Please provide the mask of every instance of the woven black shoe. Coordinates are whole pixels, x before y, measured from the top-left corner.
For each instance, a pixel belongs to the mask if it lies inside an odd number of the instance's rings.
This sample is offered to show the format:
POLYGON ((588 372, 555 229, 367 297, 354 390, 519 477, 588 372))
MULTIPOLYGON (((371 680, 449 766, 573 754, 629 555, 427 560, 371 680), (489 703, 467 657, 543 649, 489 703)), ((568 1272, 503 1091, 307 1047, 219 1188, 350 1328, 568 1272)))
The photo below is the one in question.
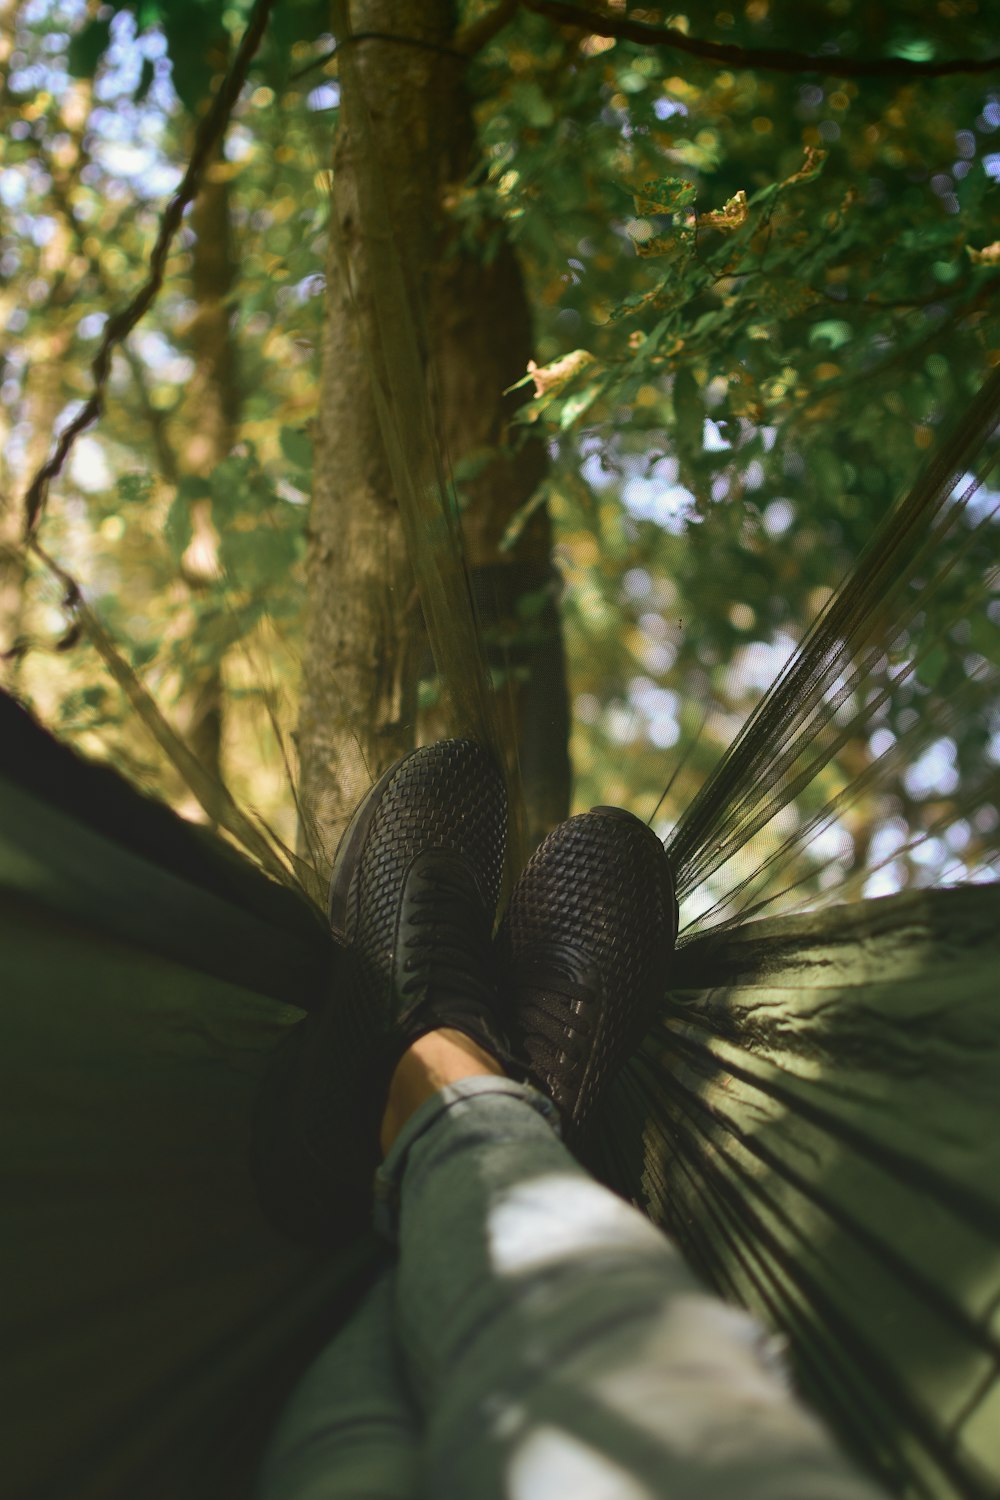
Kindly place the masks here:
POLYGON ((337 852, 330 887, 330 927, 354 955, 360 1003, 367 1018, 376 1020, 382 1036, 393 1038, 397 1055, 426 1031, 446 1025, 466 1033, 500 1059, 509 1051, 498 1016, 491 940, 506 845, 507 809, 504 781, 488 752, 472 741, 445 740, 412 753, 387 772, 362 802, 337 852))
POLYGON ((659 838, 644 824, 623 809, 599 807, 565 821, 539 846, 517 883, 498 936, 500 971, 511 1031, 524 1056, 531 1081, 552 1099, 561 1112, 566 1142, 577 1151, 585 1141, 588 1124, 607 1084, 613 1079, 650 1024, 665 989, 677 931, 677 906, 671 869, 659 838))
POLYGON ((413 752, 388 770, 363 799, 337 850, 330 887, 330 924, 343 949, 335 999, 301 1023, 276 1053, 261 1091, 254 1121, 254 1174, 262 1207, 272 1223, 294 1239, 334 1244, 352 1237, 370 1221, 372 1177, 378 1162, 378 1131, 393 1070, 405 1049, 427 1031, 447 1026, 467 1034, 505 1065, 513 1065, 497 1004, 491 938, 506 842, 506 794, 503 779, 489 754, 474 742, 450 739, 413 752))

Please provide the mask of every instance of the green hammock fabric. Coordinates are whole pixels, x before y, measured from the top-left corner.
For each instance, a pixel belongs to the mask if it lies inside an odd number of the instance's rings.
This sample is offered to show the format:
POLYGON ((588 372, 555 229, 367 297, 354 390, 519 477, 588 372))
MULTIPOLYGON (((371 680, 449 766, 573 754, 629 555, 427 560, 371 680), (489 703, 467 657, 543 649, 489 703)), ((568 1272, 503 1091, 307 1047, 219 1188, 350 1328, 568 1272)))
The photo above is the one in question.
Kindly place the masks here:
POLYGON ((287 1384, 329 1332, 378 1252, 369 1240, 334 1258, 296 1248, 271 1231, 259 1213, 247 1163, 251 1102, 266 1057, 300 1013, 285 1003, 292 991, 304 1001, 327 996, 331 982, 331 947, 309 908, 168 812, 49 741, 8 699, 0 699, 0 1005, 3 1117, 2 1343, 10 1379, 4 1401, 4 1494, 41 1500, 226 1496, 246 1493, 257 1446, 287 1384))
MULTIPOLYGON (((300 1012, 288 1002, 336 1003, 335 956, 309 908, 206 837, 54 743, 8 700, 0 698, 0 946, 5 1200, 3 1344, 16 1381, 7 1397, 6 1485, 15 1500, 246 1497, 269 1416, 312 1351, 330 1334, 379 1258, 371 1239, 331 1258, 286 1245, 259 1216, 247 1166, 255 1085, 271 1051, 300 1012)), ((704 1274, 788 1336, 803 1383, 846 1441, 907 1496, 993 1495, 1000 1475, 995 1309, 1000 1291, 1000 1177, 995 1129, 1000 1030, 994 992, 1000 930, 1000 886, 897 897, 748 925, 740 933, 690 942, 677 957, 663 1021, 620 1082, 607 1109, 606 1175, 669 1228, 704 1274)))
POLYGON ((753 1308, 790 1340, 802 1386, 852 1447, 894 1489, 912 1496, 993 1495, 1000 1481, 1000 1403, 996 1311, 1000 1295, 1000 1139, 996 1133, 1000 1038, 995 976, 1000 968, 1000 885, 909 894, 749 924, 737 934, 703 938, 681 950, 662 1019, 608 1105, 608 1173, 678 1239, 692 1263, 724 1294, 753 1308))

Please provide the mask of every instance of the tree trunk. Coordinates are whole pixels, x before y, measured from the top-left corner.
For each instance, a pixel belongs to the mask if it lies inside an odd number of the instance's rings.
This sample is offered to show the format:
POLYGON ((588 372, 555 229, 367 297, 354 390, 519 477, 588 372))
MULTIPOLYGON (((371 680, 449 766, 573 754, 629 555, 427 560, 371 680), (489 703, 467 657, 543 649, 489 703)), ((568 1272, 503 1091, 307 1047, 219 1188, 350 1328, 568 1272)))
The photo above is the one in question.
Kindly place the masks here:
MULTIPOLYGON (((186 409, 186 437, 179 451, 180 473, 207 478, 228 455, 235 441, 240 405, 235 348, 229 325, 229 298, 236 274, 232 256, 228 185, 225 175, 214 176, 210 168, 192 208, 191 222, 195 237, 192 249, 191 278, 196 311, 187 333, 196 368, 186 409)), ((217 778, 221 775, 224 691, 222 660, 212 656, 191 665, 186 700, 186 740, 204 768, 217 778)), ((201 613, 199 606, 217 574, 217 541, 207 501, 198 501, 192 511, 193 538, 183 560, 183 577, 192 595, 195 617, 201 613)))
MULTIPOLYGON (((23 592, 23 564, 10 550, 19 544, 21 528, 19 512, 15 497, 16 477, 9 464, 8 449, 10 427, 6 407, 0 404, 0 683, 11 673, 14 658, 5 659, 2 653, 11 650, 20 631, 20 617, 23 592)), ((0 0, 0 63, 7 67, 14 44, 14 0, 0 0)), ((9 290, 0 296, 0 318, 4 327, 14 306, 13 292, 9 290)))
POLYGON ((378 163, 359 151, 358 125, 341 113, 334 155, 334 225, 359 276, 351 298, 335 243, 329 261, 328 307, 308 559, 308 613, 299 744, 303 805, 310 809, 327 860, 360 795, 387 764, 413 746, 417 737, 417 689, 424 651, 419 609, 370 386, 364 335, 375 348, 373 290, 365 265, 356 201, 363 173, 382 172, 391 225, 402 245, 418 321, 426 320, 428 374, 446 460, 460 474, 463 459, 490 449, 489 460, 462 489, 467 557, 496 664, 526 678, 509 712, 508 755, 519 762, 527 791, 529 840, 535 841, 567 811, 569 782, 565 670, 550 568, 550 527, 544 507, 536 510, 511 551, 500 551, 511 518, 529 501, 544 472, 544 453, 538 444, 514 454, 506 445, 507 406, 501 392, 522 374, 532 351, 529 311, 519 269, 507 245, 491 264, 456 241, 446 213, 447 195, 464 181, 476 155, 474 127, 463 81, 463 59, 447 51, 454 23, 448 0, 357 0, 351 11, 355 31, 418 39, 428 47, 370 36, 351 43, 369 108, 378 163), (544 606, 534 620, 518 602, 526 595, 544 606))

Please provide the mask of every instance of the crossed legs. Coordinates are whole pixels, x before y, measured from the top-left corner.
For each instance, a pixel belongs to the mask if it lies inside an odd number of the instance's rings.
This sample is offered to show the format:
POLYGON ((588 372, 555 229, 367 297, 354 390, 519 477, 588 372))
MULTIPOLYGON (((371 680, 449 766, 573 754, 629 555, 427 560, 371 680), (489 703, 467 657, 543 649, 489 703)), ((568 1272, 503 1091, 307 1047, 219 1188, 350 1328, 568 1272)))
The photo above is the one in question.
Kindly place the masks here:
POLYGON ((818 1422, 793 1396, 772 1343, 749 1315, 726 1306, 699 1285, 670 1243, 635 1210, 592 1180, 557 1138, 550 1103, 533 1089, 507 1079, 493 1059, 458 1032, 427 1034, 405 1053, 394 1075, 383 1122, 384 1162, 379 1174, 378 1211, 383 1229, 399 1245, 396 1269, 382 1278, 293 1394, 262 1473, 261 1500, 412 1500, 422 1495, 464 1500, 842 1500, 873 1500, 879 1491, 855 1473, 818 1422))

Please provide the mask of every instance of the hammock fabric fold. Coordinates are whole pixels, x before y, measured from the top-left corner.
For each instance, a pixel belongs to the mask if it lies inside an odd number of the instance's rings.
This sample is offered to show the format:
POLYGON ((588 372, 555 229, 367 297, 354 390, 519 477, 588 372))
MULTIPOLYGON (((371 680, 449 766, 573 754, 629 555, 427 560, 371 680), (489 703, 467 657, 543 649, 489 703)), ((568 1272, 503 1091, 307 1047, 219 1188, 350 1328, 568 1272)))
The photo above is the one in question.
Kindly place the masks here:
MULTIPOLYGON (((15 1379, 5 1401, 7 1491, 16 1500, 247 1497, 266 1424, 296 1374, 333 1330, 379 1260, 369 1238, 335 1257, 286 1245, 259 1215, 247 1164, 254 1089, 269 1055, 306 1004, 336 1003, 336 955, 310 907, 208 837, 54 742, 8 699, 0 699, 0 983, 6 1128, 3 1344, 15 1379)), ((992 983, 1000 942, 1000 886, 890 898, 747 925, 740 933, 694 940, 677 955, 664 1018, 619 1083, 607 1110, 605 1174, 670 1230, 716 1287, 757 1309, 790 1343, 804 1387, 847 1442, 903 1494, 925 1497, 995 1494, 1000 1467, 996 1311, 1000 1287, 1000 1150, 995 1131, 1000 1029, 992 983)))

